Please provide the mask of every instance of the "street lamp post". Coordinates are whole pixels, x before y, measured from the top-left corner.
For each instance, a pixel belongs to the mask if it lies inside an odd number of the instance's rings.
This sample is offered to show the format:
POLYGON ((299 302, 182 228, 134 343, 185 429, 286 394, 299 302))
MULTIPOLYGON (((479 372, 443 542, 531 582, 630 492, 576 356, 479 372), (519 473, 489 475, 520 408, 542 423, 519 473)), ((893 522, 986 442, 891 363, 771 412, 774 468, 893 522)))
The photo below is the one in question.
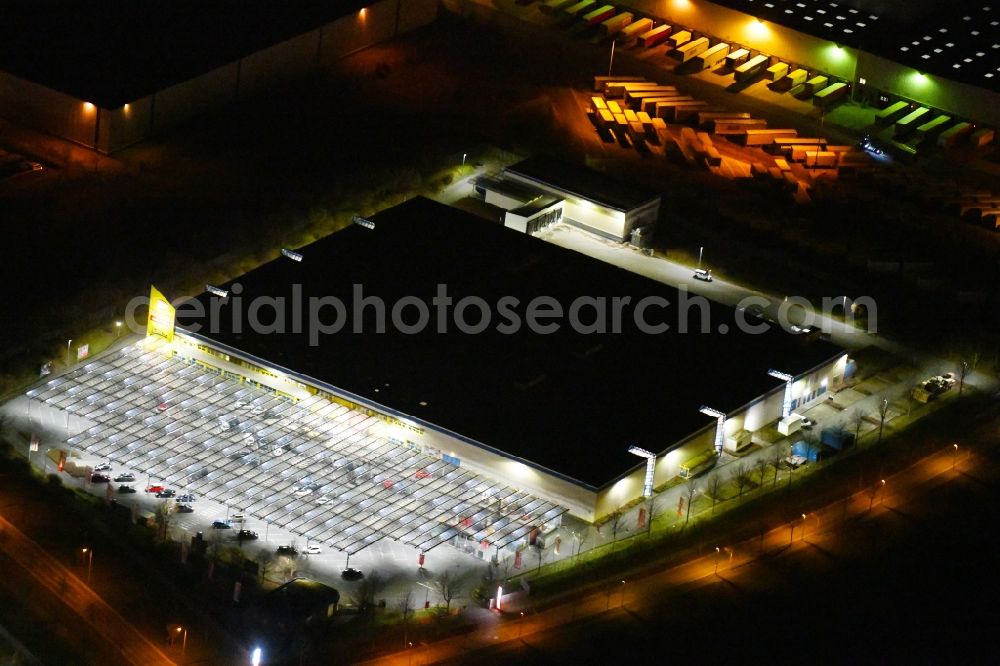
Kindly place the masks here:
POLYGON ((70 355, 72 339, 68 339, 67 341, 66 364, 68 367, 70 364, 70 355))
POLYGON ((262 649, 259 647, 255 647, 251 655, 251 666, 259 666, 262 662, 262 649))
POLYGON ((115 322, 116 332, 116 339, 120 338, 121 332, 121 330, 123 323, 120 319, 115 322))
POLYGON ((627 581, 623 580, 621 581, 622 587, 621 600, 621 604, 620 604, 622 608, 625 608, 625 598, 626 586, 626 582, 627 581))
POLYGON ((801 514, 802 520, 802 529, 801 540, 805 541, 806 534, 807 528, 807 517, 805 513, 801 514))
POLYGON ((613 59, 614 57, 616 40, 612 40, 610 55, 609 62, 608 76, 610 77, 612 72, 613 59))
POLYGON ((92 566, 93 552, 92 548, 84 547, 81 551, 83 555, 87 556, 88 560, 87 575, 87 581, 89 585, 91 581, 92 566))
POLYGON ((466 162, 467 157, 467 153, 463 153, 462 164, 462 166, 464 166, 466 162))
POLYGON ((718 567, 719 559, 721 552, 719 547, 715 547, 716 556, 715 554, 714 576, 715 574, 717 577, 718 571, 718 567))
POLYGON ((959 446, 956 442, 953 445, 953 452, 951 469, 954 470, 956 462, 959 446))
POLYGON ((703 245, 699 245, 698 248, 698 267, 700 270, 701 266, 701 256, 705 251, 705 246, 703 245))

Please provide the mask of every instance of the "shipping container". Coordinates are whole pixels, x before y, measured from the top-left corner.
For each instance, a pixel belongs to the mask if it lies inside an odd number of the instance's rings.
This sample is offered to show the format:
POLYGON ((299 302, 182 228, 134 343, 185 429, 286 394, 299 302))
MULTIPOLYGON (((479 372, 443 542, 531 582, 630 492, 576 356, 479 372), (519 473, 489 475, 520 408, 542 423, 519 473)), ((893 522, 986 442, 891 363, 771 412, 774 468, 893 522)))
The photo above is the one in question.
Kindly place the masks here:
POLYGON ((591 99, 591 110, 596 113, 602 109, 608 109, 607 104, 604 98, 599 96, 592 96, 591 99))
POLYGON ((566 8, 564 12, 571 15, 581 15, 589 10, 593 6, 596 4, 596 0, 580 0, 580 1, 566 8))
POLYGON ((691 40, 691 35, 690 31, 683 30, 673 34, 668 39, 672 47, 676 48, 686 43, 691 40))
POLYGON ((788 75, 789 67, 788 63, 779 62, 768 67, 764 77, 771 81, 776 81, 788 75))
POLYGON ((601 30, 603 34, 609 36, 617 33, 632 22, 635 15, 629 12, 625 12, 608 19, 601 23, 601 30))
POLYGON ((746 112, 714 111, 702 111, 698 113, 697 122, 699 126, 704 126, 712 124, 715 120, 722 119, 747 119, 751 118, 751 114, 746 112))
POLYGON ((876 112, 875 117, 875 124, 881 126, 886 126, 890 125, 907 113, 910 108, 910 103, 903 101, 898 101, 876 112))
POLYGON ((648 113, 644 112, 638 112, 637 117, 640 122, 647 126, 652 126, 652 120, 648 113))
POLYGON ((610 128, 614 123, 614 115, 607 109, 602 109, 597 112, 598 125, 603 128, 610 128))
POLYGON ((679 104, 674 107, 674 116, 673 121, 677 123, 689 123, 693 124, 696 122, 698 113, 706 107, 707 103, 699 100, 694 100, 685 104, 679 104))
POLYGON ((787 85, 792 87, 804 84, 808 78, 808 71, 802 68, 791 71, 787 76, 787 85))
POLYGON ((850 89, 847 83, 843 82, 836 82, 817 91, 813 98, 813 105, 822 108, 828 108, 837 102, 845 98, 850 89))
POLYGON ((898 137, 907 135, 923 122, 921 119, 931 112, 927 107, 918 107, 906 115, 895 123, 894 136, 898 137))
POLYGON ((646 80, 644 77, 638 76, 595 76, 594 79, 593 90, 596 92, 604 92, 607 84, 609 83, 642 82, 646 80))
POLYGON ((983 147, 992 143, 993 143, 995 136, 995 130, 991 128, 982 128, 972 133, 970 140, 970 144, 975 147, 983 147))
POLYGON ((807 80, 803 85, 803 94, 808 95, 813 94, 826 87, 828 83, 828 77, 824 75, 817 75, 807 80))
POLYGON ((621 106, 619 102, 615 100, 609 100, 607 103, 607 108, 614 114, 621 114, 622 110, 621 106))
POLYGON ((633 22, 621 31, 620 38, 627 40, 647 32, 652 28, 652 20, 648 18, 642 18, 633 22))
POLYGON ((793 129, 748 128, 738 137, 743 145, 750 146, 762 146, 772 144, 775 138, 788 137, 797 137, 797 131, 793 129))
POLYGON ((668 39, 672 31, 672 26, 666 24, 662 24, 639 36, 637 42, 639 46, 648 48, 663 42, 668 39))
POLYGON ((675 119, 675 113, 678 108, 693 109, 704 108, 709 103, 699 100, 692 100, 688 101, 681 101, 661 102, 657 103, 655 113, 656 116, 663 119, 668 122, 673 122, 675 119))
POLYGON ((656 110, 656 104, 661 102, 694 101, 693 97, 681 95, 671 95, 669 96, 655 97, 642 100, 641 109, 652 116, 655 116, 656 110))
POLYGON ((812 168, 835 168, 838 162, 837 153, 826 151, 805 151, 805 166, 812 168))
POLYGON ((624 113, 626 120, 631 123, 639 121, 637 115, 635 111, 631 109, 624 109, 623 113, 624 113))
POLYGON ((937 146, 944 148, 951 148, 973 132, 974 127, 971 123, 965 122, 960 122, 941 133, 937 138, 937 146))
POLYGON ((590 11, 583 15, 582 20, 587 25, 596 25, 615 15, 616 10, 614 6, 610 5, 603 5, 590 11))
POLYGON ((696 62, 700 69, 704 70, 715 66, 727 56, 729 52, 729 44, 721 42, 709 48, 695 58, 696 62))
POLYGON ((642 143, 645 139, 645 130, 641 122, 636 121, 634 122, 630 122, 628 128, 628 134, 634 144, 642 143))
POLYGON ((641 104, 643 99, 651 99, 658 96, 663 97, 670 96, 676 94, 676 88, 669 86, 663 86, 661 87, 626 91, 625 96, 625 102, 630 106, 634 107, 641 104))
POLYGON ((574 0, 548 0, 541 5, 540 4, 540 9, 543 13, 550 14, 555 14, 574 3, 574 0))
POLYGON ((741 48, 728 54, 726 57, 727 66, 731 69, 735 70, 740 65, 744 63, 748 58, 751 52, 745 48, 741 48))
POLYGON ((702 37, 688 42, 680 46, 676 49, 670 52, 669 56, 682 63, 686 62, 706 51, 709 47, 709 41, 707 37, 702 37))
POLYGON ((630 91, 639 91, 643 89, 653 89, 664 86, 656 82, 644 81, 638 82, 610 82, 605 85, 605 96, 609 98, 620 98, 630 91))
POLYGON ((796 148, 802 149, 819 150, 826 150, 826 139, 822 138, 806 137, 775 137, 766 150, 771 153, 778 155, 790 155, 792 150, 796 148))
POLYGON ((734 73, 735 81, 742 82, 751 80, 765 70, 769 62, 769 56, 763 54, 759 54, 737 67, 734 73))
POLYGON ((748 129, 762 129, 766 128, 767 124, 766 120, 758 118, 751 118, 749 119, 731 119, 725 120, 719 119, 714 122, 713 133, 721 135, 738 135, 742 134, 748 129))
POLYGON ((844 450, 852 447, 855 439, 854 433, 847 430, 836 428, 826 428, 821 431, 821 443, 838 450, 844 450))

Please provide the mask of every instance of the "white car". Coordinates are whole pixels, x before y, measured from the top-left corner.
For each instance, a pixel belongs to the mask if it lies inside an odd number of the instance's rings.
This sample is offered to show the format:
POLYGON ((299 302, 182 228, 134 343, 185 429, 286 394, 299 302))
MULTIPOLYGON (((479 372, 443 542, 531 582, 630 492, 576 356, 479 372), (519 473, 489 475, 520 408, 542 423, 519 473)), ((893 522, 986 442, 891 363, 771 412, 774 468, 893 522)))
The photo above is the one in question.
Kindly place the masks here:
POLYGON ((111 464, 104 462, 106 463, 101 463, 97 465, 92 470, 96 472, 111 471, 111 464))
POLYGON ((713 280, 711 273, 711 270, 698 269, 694 272, 693 277, 694 279, 707 282, 712 282, 713 280))
POLYGON ((303 553, 309 555, 317 555, 322 553, 321 546, 313 544, 314 545, 309 545, 304 548, 303 553))
POLYGON ((315 500, 316 504, 322 505, 326 504, 331 501, 331 498, 326 495, 322 495, 315 500))
POLYGON ((247 402, 242 400, 238 400, 237 402, 236 400, 235 406, 237 409, 241 409, 245 408, 250 404, 247 402))
POLYGON ((310 488, 300 488, 295 490, 293 494, 298 497, 303 497, 312 494, 313 490, 310 488))

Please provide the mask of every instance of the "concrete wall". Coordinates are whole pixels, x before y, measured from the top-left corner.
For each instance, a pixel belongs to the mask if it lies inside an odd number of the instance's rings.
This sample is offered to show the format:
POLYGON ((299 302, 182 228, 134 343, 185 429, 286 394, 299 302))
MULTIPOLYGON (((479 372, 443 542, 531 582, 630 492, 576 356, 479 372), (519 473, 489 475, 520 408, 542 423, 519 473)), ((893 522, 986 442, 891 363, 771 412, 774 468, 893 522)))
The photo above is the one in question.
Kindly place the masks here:
POLYGON ((152 117, 152 95, 138 100, 113 110, 101 109, 100 134, 98 148, 101 152, 110 153, 141 141, 147 137, 151 129, 152 117))
POLYGON ((341 18, 324 26, 322 32, 321 63, 329 64, 346 55, 377 43, 391 39, 395 33, 397 0, 383 0, 364 9, 341 18))
POLYGON ((866 78, 866 88, 874 88, 937 108, 951 115, 995 126, 1000 126, 1000 94, 981 88, 946 79, 930 74, 923 74, 912 68, 862 51, 857 76, 866 78))
POLYGON ((53 134, 88 147, 94 147, 97 112, 96 107, 89 103, 0 71, 0 115, 22 125, 53 134))
POLYGON ((730 44, 734 50, 740 46, 751 50, 752 55, 759 52, 825 72, 849 81, 853 81, 857 58, 857 50, 845 47, 839 48, 832 42, 787 28, 770 22, 759 22, 750 15, 702 0, 628 0, 624 3, 644 13, 661 17, 669 23, 677 23, 720 39, 730 44))
POLYGON ((242 96, 252 96, 287 81, 301 76, 311 71, 317 66, 320 44, 320 29, 316 29, 247 56, 241 61, 238 94, 242 96))
POLYGON ((153 95, 152 108, 153 119, 151 131, 156 131, 185 121, 214 109, 222 108, 236 99, 237 81, 240 73, 238 62, 233 62, 194 78, 162 90, 153 95))

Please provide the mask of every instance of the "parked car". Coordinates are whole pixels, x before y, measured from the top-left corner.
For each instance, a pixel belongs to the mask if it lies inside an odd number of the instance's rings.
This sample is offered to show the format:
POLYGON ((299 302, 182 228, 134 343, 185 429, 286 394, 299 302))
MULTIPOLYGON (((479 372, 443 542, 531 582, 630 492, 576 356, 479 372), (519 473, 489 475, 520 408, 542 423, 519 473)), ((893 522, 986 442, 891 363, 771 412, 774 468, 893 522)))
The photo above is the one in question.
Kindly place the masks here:
POLYGON ((158 404, 157 409, 158 412, 165 412, 168 408, 169 410, 169 405, 170 404, 165 401, 158 404))
POLYGON ((129 482, 134 482, 136 477, 131 473, 125 473, 117 475, 113 480, 120 483, 129 482))
POLYGON ((243 522, 245 519, 245 515, 242 513, 235 513, 230 516, 230 521, 239 522, 243 522))
POLYGON ((165 488, 161 485, 150 485, 145 490, 146 493, 158 493, 162 492, 165 488))
POLYGON ((293 494, 298 497, 303 497, 309 495, 314 491, 310 488, 300 488, 295 490, 293 494))
POLYGON ((186 504, 175 504, 175 511, 178 513, 193 513, 194 509, 190 505, 186 504))
POLYGON ((800 418, 800 427, 804 430, 809 430, 818 423, 814 419, 806 417, 800 418))
POLYGON ((215 520, 212 524, 213 529, 231 529, 231 524, 227 521, 219 520, 215 520))
POLYGON ((99 473, 93 473, 90 477, 91 483, 107 483, 111 480, 107 475, 99 473))
POLYGON ((341 575, 343 579, 350 581, 354 581, 359 580, 364 577, 364 574, 360 571, 354 568, 348 568, 343 570, 341 575))
POLYGON ((110 463, 100 463, 93 468, 93 471, 98 472, 110 471, 111 467, 110 463))
POLYGON ((316 499, 315 502, 319 505, 323 505, 331 501, 330 497, 324 494, 316 499))
POLYGON ((285 545, 277 547, 276 551, 278 555, 284 555, 294 557, 298 555, 298 550, 294 546, 288 545, 285 545))
POLYGON ((117 492, 121 494, 133 494, 137 492, 133 486, 123 484, 118 487, 117 492))
POLYGON ((194 502, 196 499, 195 495, 191 494, 182 494, 184 495, 177 496, 176 499, 177 502, 194 502))
POLYGON ((237 540, 241 541, 248 540, 255 540, 259 538, 257 532, 250 530, 242 529, 238 531, 236 536, 237 540))
POLYGON ((322 553, 322 550, 320 546, 315 544, 305 546, 304 554, 309 555, 317 555, 322 553))
POLYGON ((176 494, 175 490, 165 488, 156 494, 156 498, 173 498, 176 494))

